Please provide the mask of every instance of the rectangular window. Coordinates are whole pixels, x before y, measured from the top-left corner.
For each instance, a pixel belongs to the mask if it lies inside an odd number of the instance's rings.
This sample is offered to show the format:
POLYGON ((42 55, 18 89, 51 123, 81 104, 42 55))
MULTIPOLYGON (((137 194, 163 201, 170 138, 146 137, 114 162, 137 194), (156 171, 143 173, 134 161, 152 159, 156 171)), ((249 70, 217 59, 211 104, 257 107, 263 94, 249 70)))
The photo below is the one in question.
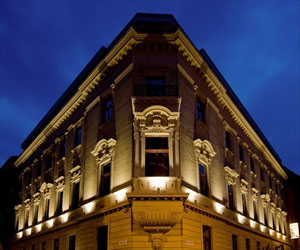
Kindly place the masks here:
POLYGON ((256 244, 257 248, 257 250, 260 250, 260 244, 259 240, 256 244))
POLYGON ((32 223, 37 224, 38 220, 38 216, 39 206, 37 203, 35 206, 34 204, 34 222, 32 223))
POLYGON ((267 213, 266 208, 263 208, 264 218, 264 224, 267 225, 267 213))
POLYGON ((165 79, 163 78, 147 78, 146 83, 146 92, 147 96, 165 96, 165 79))
POLYGON ((65 140, 62 140, 60 144, 60 159, 64 157, 65 157, 66 151, 66 144, 65 140))
POLYGON ((72 209, 74 209, 78 208, 79 204, 79 196, 80 186, 80 182, 76 182, 78 183, 73 183, 72 199, 72 209))
POLYGON ((200 193, 206 196, 208 196, 208 181, 206 167, 200 164, 198 165, 199 169, 199 175, 200 189, 200 193))
POLYGON ((110 193, 110 189, 111 173, 111 163, 108 163, 108 164, 101 166, 101 177, 100 184, 99 189, 100 187, 99 193, 100 197, 102 197, 110 193))
POLYGON ((97 243, 97 250, 107 250, 108 248, 108 226, 102 226, 98 228, 97 243))
POLYGON ((50 153, 47 158, 46 170, 47 170, 53 167, 54 163, 54 159, 52 155, 52 153, 50 153))
POLYGON ((197 100, 197 105, 196 103, 197 107, 195 108, 197 108, 196 112, 197 116, 197 119, 203 122, 205 122, 205 104, 200 101, 201 100, 197 100))
POLYGON ((237 235, 234 235, 233 233, 232 238, 232 249, 234 250, 238 250, 238 248, 237 235))
POLYGON ((203 250, 211 250, 211 228, 209 226, 203 225, 203 250))
POLYGON ((231 142, 230 135, 228 131, 225 131, 225 147, 230 150, 231 150, 231 142))
POLYGON ((234 200, 233 189, 232 185, 228 185, 228 196, 229 208, 232 210, 234 210, 234 200))
POLYGON ((256 201, 253 201, 253 205, 254 215, 254 220, 257 221, 258 221, 257 207, 257 205, 256 201))
POLYGON ((81 144, 82 136, 82 127, 80 126, 76 128, 74 138, 74 148, 79 145, 81 144))
POLYGON ((25 219, 24 227, 27 228, 28 226, 29 214, 29 210, 25 210, 25 216, 24 221, 25 219))
POLYGON ((44 216, 45 220, 48 220, 49 218, 49 211, 50 199, 46 199, 45 204, 45 211, 43 212, 45 212, 44 216))
POLYGON ((46 241, 43 241, 41 245, 41 250, 46 250, 46 241))
POLYGON ((55 239, 54 242, 54 250, 59 250, 59 239, 55 239))
POLYGON ((240 144, 239 147, 239 155, 240 161, 244 162, 244 153, 243 148, 240 144))
POLYGON ((250 239, 246 238, 246 250, 250 250, 250 239))
POLYGON ((70 235, 69 238, 69 250, 75 250, 76 249, 75 244, 76 246, 76 236, 74 235, 70 235))
POLYGON ((113 101, 111 96, 107 98, 104 104, 103 117, 103 122, 107 121, 111 119, 113 115, 113 101))
POLYGON ((57 208, 56 212, 57 210, 57 215, 60 215, 62 213, 63 207, 63 191, 59 192, 57 194, 58 197, 57 198, 57 208))
POLYGON ((248 216, 247 206, 246 201, 246 195, 244 194, 242 194, 242 199, 243 213, 245 216, 248 216))
POLYGON ((168 141, 168 137, 146 137, 145 162, 146 167, 145 171, 145 175, 148 176, 169 176, 169 156, 168 141))
POLYGON ((35 250, 35 244, 32 244, 31 249, 31 250, 35 250))
POLYGON ((250 157, 250 169, 254 174, 255 172, 254 165, 254 161, 252 157, 250 157))

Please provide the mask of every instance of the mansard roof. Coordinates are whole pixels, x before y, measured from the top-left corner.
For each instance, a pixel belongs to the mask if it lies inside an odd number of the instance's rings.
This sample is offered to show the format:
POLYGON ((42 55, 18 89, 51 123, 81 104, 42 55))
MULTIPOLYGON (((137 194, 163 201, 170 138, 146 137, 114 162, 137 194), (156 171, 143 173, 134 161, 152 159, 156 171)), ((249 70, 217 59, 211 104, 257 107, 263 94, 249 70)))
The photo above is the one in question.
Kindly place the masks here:
MULTIPOLYGON (((173 34, 180 29, 191 44, 195 47, 192 42, 186 35, 174 17, 169 14, 153 14, 137 13, 111 43, 107 48, 102 46, 96 54, 77 77, 75 79, 38 124, 24 141, 22 144, 22 149, 25 150, 35 139, 58 113, 78 91, 78 89, 86 78, 91 74, 100 61, 104 59, 122 39, 132 27, 137 33, 145 34, 149 33, 154 34, 173 34)), ((228 95, 260 138, 267 147, 281 166, 281 159, 270 144, 250 115, 240 101, 231 88, 207 54, 203 48, 198 52, 225 88, 228 95)))

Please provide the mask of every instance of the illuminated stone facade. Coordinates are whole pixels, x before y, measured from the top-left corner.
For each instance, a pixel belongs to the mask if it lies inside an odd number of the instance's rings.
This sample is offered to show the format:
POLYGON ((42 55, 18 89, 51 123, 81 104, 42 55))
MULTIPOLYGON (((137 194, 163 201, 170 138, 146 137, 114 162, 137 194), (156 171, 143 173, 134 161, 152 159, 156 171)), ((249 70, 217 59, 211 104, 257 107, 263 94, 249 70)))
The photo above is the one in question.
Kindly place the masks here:
POLYGON ((240 249, 274 249, 284 244, 285 249, 291 249, 287 231, 287 216, 283 193, 283 183, 287 176, 281 166, 280 160, 207 55, 204 50, 198 51, 190 41, 172 16, 137 14, 108 48, 102 48, 23 144, 24 151, 16 161, 15 166, 21 170, 20 204, 16 204, 16 235, 12 245, 13 249, 73 249, 118 249, 234 249, 235 244, 240 249))

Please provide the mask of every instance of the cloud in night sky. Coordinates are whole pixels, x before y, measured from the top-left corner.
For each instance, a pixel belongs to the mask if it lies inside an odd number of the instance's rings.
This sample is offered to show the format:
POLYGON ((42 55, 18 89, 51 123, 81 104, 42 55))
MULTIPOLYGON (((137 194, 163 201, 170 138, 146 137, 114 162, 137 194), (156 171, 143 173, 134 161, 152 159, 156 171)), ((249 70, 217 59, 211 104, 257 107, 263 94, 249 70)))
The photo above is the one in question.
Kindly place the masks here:
POLYGON ((107 46, 137 12, 164 13, 173 14, 188 36, 198 49, 204 48, 219 69, 234 91, 259 126, 281 158, 284 165, 300 175, 300 131, 299 46, 300 42, 299 1, 295 0, 286 1, 274 0, 260 1, 256 0, 206 1, 133 1, 89 1, 85 3, 79 0, 69 1, 2 1, 0 11, 0 116, 1 120, 0 167, 10 155, 16 155, 21 152, 20 145, 63 92, 102 45, 107 46))

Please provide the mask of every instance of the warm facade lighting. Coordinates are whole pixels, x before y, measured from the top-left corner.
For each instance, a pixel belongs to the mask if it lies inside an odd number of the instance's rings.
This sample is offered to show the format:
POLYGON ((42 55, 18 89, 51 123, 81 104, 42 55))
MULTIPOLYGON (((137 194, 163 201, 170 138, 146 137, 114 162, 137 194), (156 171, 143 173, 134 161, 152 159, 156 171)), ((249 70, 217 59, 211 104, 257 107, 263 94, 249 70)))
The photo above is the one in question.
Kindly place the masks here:
POLYGON ((35 230, 36 232, 40 232, 41 230, 42 224, 39 224, 35 226, 35 230))
POLYGON ((46 222, 48 227, 49 228, 53 227, 54 223, 54 219, 51 219, 46 222))
POLYGON ((23 235, 23 232, 19 232, 16 234, 18 239, 21 239, 23 235))
POLYGON ((244 224, 245 220, 245 217, 243 215, 237 214, 238 222, 242 224, 244 224))
POLYGON ((165 177, 151 177, 149 180, 150 184, 153 188, 154 189, 159 191, 160 190, 166 186, 166 184, 167 178, 165 177))
POLYGON ((257 223, 255 221, 251 220, 250 219, 250 224, 251 228, 256 228, 257 223))
POLYGON ((277 238, 280 238, 281 235, 278 231, 277 234, 277 238))
POLYGON ((269 229, 269 232, 271 236, 273 236, 275 231, 271 229, 269 229))
POLYGON ((82 206, 83 210, 85 214, 88 214, 94 211, 95 209, 95 202, 93 201, 91 202, 90 202, 82 206))
POLYGON ((115 201, 118 203, 125 201, 127 199, 126 192, 126 188, 122 189, 114 193, 115 197, 115 201))
POLYGON ((225 206, 217 202, 214 203, 214 208, 217 213, 222 214, 224 213, 225 206))
POLYGON ((265 226, 261 225, 260 224, 260 229, 263 233, 265 230, 265 226))
POLYGON ((33 228, 29 228, 27 229, 26 230, 26 234, 27 236, 31 235, 32 229, 33 228))
POLYGON ((60 216, 60 218, 62 223, 63 223, 67 222, 69 217, 69 213, 66 213, 60 216))
POLYGON ((192 190, 188 189, 187 190, 188 194, 189 193, 188 199, 189 201, 194 203, 195 202, 197 201, 197 195, 198 197, 197 193, 192 190))

